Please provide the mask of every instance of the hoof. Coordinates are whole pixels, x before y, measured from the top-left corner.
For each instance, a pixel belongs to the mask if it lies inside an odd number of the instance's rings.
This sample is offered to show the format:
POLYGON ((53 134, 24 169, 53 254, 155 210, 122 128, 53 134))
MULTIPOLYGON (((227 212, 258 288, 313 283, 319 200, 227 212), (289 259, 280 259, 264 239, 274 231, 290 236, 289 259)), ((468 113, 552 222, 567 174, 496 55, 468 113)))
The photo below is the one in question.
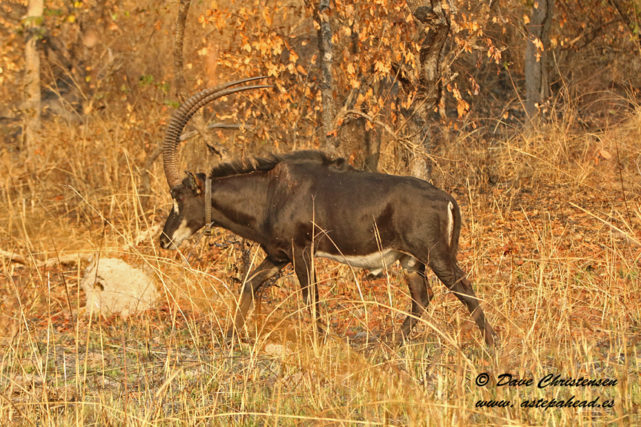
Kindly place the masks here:
POLYGON ((486 344, 488 348, 493 349, 497 348, 500 344, 500 342, 498 334, 488 325, 485 330, 484 337, 486 344))
POLYGON ((230 344, 234 342, 234 340, 238 340, 238 342, 241 342, 241 337, 239 333, 237 333, 235 328, 231 327, 227 332, 225 335, 225 341, 230 344))

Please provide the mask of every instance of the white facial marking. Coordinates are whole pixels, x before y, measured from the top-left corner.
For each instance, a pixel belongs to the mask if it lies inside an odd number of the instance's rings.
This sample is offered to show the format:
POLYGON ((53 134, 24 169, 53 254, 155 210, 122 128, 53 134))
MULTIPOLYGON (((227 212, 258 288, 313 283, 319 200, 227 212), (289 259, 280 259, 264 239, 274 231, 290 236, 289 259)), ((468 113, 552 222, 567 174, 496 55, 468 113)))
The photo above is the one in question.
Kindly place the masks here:
POLYGON ((173 212, 177 215, 179 215, 179 206, 176 200, 174 198, 173 203, 173 212))
POLYGON ((384 249, 384 250, 365 255, 350 255, 332 254, 319 251, 316 252, 316 256, 329 259, 358 268, 365 268, 371 270, 380 270, 391 265, 400 258, 403 254, 392 249, 384 249))
POLYGON ((187 220, 183 219, 179 227, 176 229, 171 237, 173 248, 177 248, 181 242, 190 237, 193 233, 191 229, 187 225, 187 220))

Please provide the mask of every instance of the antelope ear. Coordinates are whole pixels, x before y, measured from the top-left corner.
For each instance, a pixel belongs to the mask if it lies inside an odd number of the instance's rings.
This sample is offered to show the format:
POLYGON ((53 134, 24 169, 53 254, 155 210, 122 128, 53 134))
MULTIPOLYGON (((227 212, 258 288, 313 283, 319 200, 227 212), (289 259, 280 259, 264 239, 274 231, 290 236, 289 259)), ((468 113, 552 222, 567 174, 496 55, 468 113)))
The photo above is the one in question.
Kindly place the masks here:
POLYGON ((192 172, 186 171, 188 179, 187 183, 189 187, 196 195, 200 195, 202 191, 201 188, 200 184, 197 177, 192 172))

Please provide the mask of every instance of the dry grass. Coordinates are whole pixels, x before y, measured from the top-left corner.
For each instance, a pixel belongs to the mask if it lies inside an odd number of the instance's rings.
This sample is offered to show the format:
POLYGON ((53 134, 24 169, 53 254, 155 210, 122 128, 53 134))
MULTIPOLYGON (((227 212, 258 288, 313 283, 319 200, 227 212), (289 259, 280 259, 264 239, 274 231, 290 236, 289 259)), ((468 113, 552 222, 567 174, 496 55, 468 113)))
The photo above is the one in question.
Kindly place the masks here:
MULTIPOLYGON (((562 121, 546 125, 537 132, 489 141, 459 136, 439 158, 434 180, 460 200, 465 220, 460 258, 501 338, 501 347, 489 354, 459 301, 432 278, 436 297, 409 344, 399 347, 363 340, 398 329, 410 301, 400 272, 393 267, 382 280, 367 281, 362 273, 328 262, 318 262, 323 314, 332 332, 323 342, 313 331, 291 272, 263 294, 263 301, 248 324, 247 339, 241 344, 222 340, 238 295, 241 255, 232 235, 221 231, 212 240, 193 238, 179 253, 160 250, 154 235, 136 245, 131 244, 142 232, 163 221, 168 198, 159 164, 152 167, 152 195, 145 207, 140 196, 141 141, 154 142, 160 137, 157 130, 148 135, 130 122, 95 116, 80 127, 50 123, 44 134, 38 160, 23 165, 4 153, 1 166, 8 172, 0 180, 0 249, 20 253, 29 261, 23 266, 1 258, 0 303, 0 418, 16 424, 257 424, 387 424, 408 425, 530 424, 575 425, 640 423, 641 329, 639 155, 640 114, 598 135, 573 132, 562 121), (85 264, 35 268, 36 261, 70 253, 99 251, 102 256, 118 256, 154 272, 165 298, 158 308, 129 319, 91 319, 83 314, 84 295, 77 285, 85 264), (485 371, 494 378, 503 373, 537 381, 549 373, 575 378, 616 378, 615 387, 478 387, 474 380, 485 371), (520 403, 533 399, 566 399, 572 396, 577 400, 613 400, 614 408, 522 408, 520 403), (478 400, 507 399, 514 405, 506 408, 478 408, 478 400)), ((383 168, 396 169, 389 146, 383 157, 383 168)), ((262 256, 254 246, 249 256, 254 264, 262 256)), ((147 120, 158 121, 151 108, 147 120)))

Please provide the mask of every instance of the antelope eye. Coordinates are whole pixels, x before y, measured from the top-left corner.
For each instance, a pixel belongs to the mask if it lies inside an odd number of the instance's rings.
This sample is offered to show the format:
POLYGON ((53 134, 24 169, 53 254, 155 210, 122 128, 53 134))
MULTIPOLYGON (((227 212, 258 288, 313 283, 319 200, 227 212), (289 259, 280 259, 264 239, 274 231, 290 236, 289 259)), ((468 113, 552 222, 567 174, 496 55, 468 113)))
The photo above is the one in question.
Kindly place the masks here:
POLYGON ((172 191, 171 195, 174 200, 177 201, 182 202, 182 201, 184 198, 183 194, 179 192, 175 191, 172 191))

